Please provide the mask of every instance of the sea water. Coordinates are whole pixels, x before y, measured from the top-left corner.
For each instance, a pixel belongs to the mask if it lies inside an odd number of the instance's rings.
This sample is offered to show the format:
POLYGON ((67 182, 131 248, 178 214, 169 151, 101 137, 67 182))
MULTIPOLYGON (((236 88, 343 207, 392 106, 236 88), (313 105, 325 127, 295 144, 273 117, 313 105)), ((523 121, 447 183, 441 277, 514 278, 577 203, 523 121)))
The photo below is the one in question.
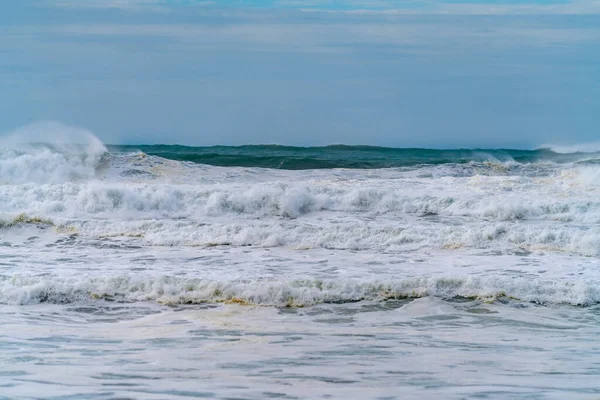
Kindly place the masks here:
POLYGON ((336 146, 322 148, 246 147, 187 148, 176 146, 106 147, 91 136, 78 145, 4 143, 0 154, 0 399, 166 399, 191 398, 244 399, 284 398, 461 399, 480 398, 599 399, 600 395, 600 157, 599 153, 558 153, 553 151, 469 150, 444 151, 336 146))

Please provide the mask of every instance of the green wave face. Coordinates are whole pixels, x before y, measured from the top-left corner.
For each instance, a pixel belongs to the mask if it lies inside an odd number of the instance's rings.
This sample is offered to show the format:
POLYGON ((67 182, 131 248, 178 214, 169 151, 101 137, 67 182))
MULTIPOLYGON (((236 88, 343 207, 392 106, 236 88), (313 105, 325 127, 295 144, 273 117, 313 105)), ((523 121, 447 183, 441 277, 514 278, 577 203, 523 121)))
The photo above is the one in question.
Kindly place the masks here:
POLYGON ((295 147, 271 145, 192 147, 173 145, 143 145, 139 146, 107 146, 110 152, 115 153, 141 151, 147 154, 174 160, 219 166, 252 167, 297 170, 308 169, 357 168, 362 169, 404 167, 420 165, 460 164, 472 162, 507 162, 528 163, 545 162, 564 163, 582 161, 589 162, 600 157, 600 153, 557 153, 548 149, 526 150, 500 149, 459 149, 447 150, 336 145, 321 147, 295 147))

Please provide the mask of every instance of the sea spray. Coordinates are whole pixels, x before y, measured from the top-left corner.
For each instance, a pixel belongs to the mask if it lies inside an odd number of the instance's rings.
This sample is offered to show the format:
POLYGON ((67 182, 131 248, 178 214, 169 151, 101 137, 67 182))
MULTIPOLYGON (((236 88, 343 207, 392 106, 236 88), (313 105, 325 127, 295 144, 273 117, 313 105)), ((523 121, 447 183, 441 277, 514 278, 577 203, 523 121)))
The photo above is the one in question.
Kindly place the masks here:
POLYGON ((48 122, 35 124, 24 127, 0 137, 0 184, 43 183, 58 183, 92 178, 103 157, 107 151, 105 146, 91 133, 85 130, 70 127, 57 123, 48 122))

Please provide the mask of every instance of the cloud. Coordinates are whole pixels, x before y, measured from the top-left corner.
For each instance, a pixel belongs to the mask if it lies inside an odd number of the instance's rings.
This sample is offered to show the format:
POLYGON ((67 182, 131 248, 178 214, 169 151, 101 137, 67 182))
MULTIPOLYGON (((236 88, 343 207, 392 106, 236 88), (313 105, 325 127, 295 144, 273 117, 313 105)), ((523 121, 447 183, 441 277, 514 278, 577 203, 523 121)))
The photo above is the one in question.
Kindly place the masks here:
POLYGON ((314 21, 279 23, 275 21, 259 23, 250 22, 216 25, 204 24, 69 24, 39 27, 40 33, 76 37, 104 36, 127 37, 162 37, 198 45, 244 45, 255 44, 279 49, 306 50, 327 48, 348 49, 377 45, 382 46, 424 46, 414 51, 422 51, 432 47, 438 48, 452 42, 452 52, 462 48, 471 49, 474 45, 491 49, 499 47, 521 46, 546 46, 551 44, 594 43, 600 42, 600 30, 592 28, 563 27, 559 28, 540 23, 512 26, 502 19, 479 24, 475 21, 464 23, 447 18, 443 18, 425 22, 413 19, 404 18, 396 21, 387 19, 354 20, 347 22, 318 20, 314 21))
POLYGON ((161 10, 160 2, 156 0, 47 0, 44 4, 60 7, 85 8, 100 8, 133 9, 161 10))
POLYGON ((565 132, 572 132, 573 142, 593 141, 598 122, 600 15, 547 15, 585 2, 548 6, 540 14, 498 15, 502 6, 514 11, 525 5, 501 5, 484 15, 468 15, 489 3, 459 4, 437 1, 409 2, 373 1, 368 4, 379 9, 359 10, 361 2, 337 2, 346 6, 335 8, 328 2, 271 3, 269 7, 225 7, 221 1, 211 5, 195 6, 193 2, 57 0, 38 8, 39 1, 23 0, 31 5, 14 10, 1 28, 0 51, 10 56, 0 58, 0 109, 6 110, 0 126, 17 126, 31 120, 50 119, 90 128, 109 141, 172 142, 199 144, 270 142, 303 144, 333 142, 428 146, 432 144, 452 146, 525 146, 546 142, 560 143, 565 132), (316 7, 319 11, 302 11, 301 7, 316 7), (455 10, 443 14, 444 6, 455 10))
POLYGON ((233 8, 296 9, 308 12, 326 12, 360 14, 436 14, 469 15, 534 14, 600 14, 600 1, 594 0, 524 0, 517 2, 506 0, 358 0, 250 0, 240 1, 222 0, 218 1, 212 0, 46 0, 46 4, 62 7, 95 8, 114 8, 126 10, 161 11, 168 11, 181 6, 194 7, 233 8))

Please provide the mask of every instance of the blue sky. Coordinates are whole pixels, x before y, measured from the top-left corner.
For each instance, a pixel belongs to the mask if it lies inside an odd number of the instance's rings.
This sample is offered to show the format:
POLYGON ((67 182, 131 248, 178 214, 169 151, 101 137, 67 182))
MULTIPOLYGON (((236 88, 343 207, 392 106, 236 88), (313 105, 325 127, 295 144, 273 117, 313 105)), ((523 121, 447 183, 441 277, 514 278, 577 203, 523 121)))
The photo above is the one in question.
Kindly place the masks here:
POLYGON ((600 1, 384 0, 232 0, 224 1, 164 0, 24 0, 0 2, 0 132, 8 132, 34 121, 49 120, 86 128, 108 143, 176 143, 194 145, 265 143, 316 145, 336 143, 432 147, 534 147, 547 143, 569 144, 596 141, 600 135, 600 1))

